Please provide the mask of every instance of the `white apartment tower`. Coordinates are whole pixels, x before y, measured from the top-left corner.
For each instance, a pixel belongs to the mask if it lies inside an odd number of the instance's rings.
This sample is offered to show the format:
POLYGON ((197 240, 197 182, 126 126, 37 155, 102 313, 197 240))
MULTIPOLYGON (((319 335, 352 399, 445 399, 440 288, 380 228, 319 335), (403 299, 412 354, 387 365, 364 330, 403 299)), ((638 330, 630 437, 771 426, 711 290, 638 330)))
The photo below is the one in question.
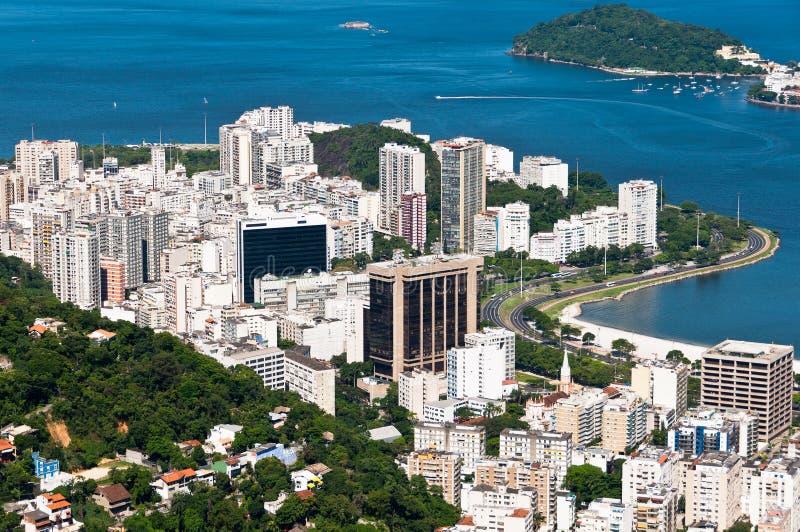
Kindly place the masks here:
POLYGON ((470 397, 480 397, 490 399, 501 399, 505 377, 505 351, 493 346, 486 345, 471 347, 453 347, 447 353, 447 361, 448 399, 458 399, 470 397))
POLYGON ((393 235, 401 235, 401 205, 402 195, 408 193, 425 193, 425 155, 416 147, 387 142, 379 151, 379 189, 380 197, 379 228, 393 235))
POLYGON ((505 379, 510 380, 515 379, 515 334, 510 330, 498 327, 490 327, 477 332, 466 334, 464 338, 464 345, 468 347, 479 346, 491 346, 496 347, 504 352, 504 365, 505 379))
POLYGON ((530 206, 526 203, 519 201, 505 205, 503 215, 503 238, 501 250, 506 250, 510 248, 517 252, 529 252, 530 222, 530 206))
POLYGON ((520 164, 520 177, 519 184, 523 189, 532 184, 546 189, 552 186, 556 187, 560 190, 563 197, 566 197, 568 192, 568 165, 556 157, 544 156, 524 156, 520 164))
POLYGON ((728 530, 741 515, 742 475, 742 459, 738 455, 715 451, 705 453, 696 461, 691 464, 686 472, 685 506, 686 512, 686 523, 705 521, 715 524, 718 530, 728 530))
POLYGON ((638 243, 651 248, 657 247, 657 207, 658 187, 654 182, 646 180, 633 180, 619 184, 619 210, 628 216, 628 239, 630 243, 638 243))
POLYGON ((424 416, 424 405, 429 402, 438 401, 443 380, 443 375, 430 371, 414 368, 414 370, 400 373, 398 381, 398 399, 399 405, 414 413, 418 420, 422 420, 424 416))
POLYGON ((66 140, 51 141, 43 140, 21 140, 15 147, 15 162, 17 171, 37 186, 41 181, 41 177, 49 178, 55 177, 59 180, 65 180, 69 178, 74 165, 79 162, 79 146, 77 142, 66 140), (51 171, 40 167, 40 162, 45 154, 45 159, 55 163, 51 171), (41 175, 42 171, 49 173, 50 177, 41 175))
POLYGON ((650 405, 674 410, 676 419, 684 415, 687 408, 687 397, 689 369, 679 362, 661 361, 642 361, 631 370, 631 388, 639 397, 650 405))
POLYGON ((166 162, 164 146, 159 144, 151 146, 151 163, 153 174, 153 188, 158 189, 163 189, 166 184, 166 162))
POLYGON ((285 377, 287 390, 297 392, 303 400, 317 405, 325 412, 331 415, 335 415, 335 367, 310 357, 288 352, 285 355, 285 377))
POLYGON ((100 303, 100 277, 98 240, 96 236, 86 233, 57 233, 52 238, 52 271, 53 291, 60 301, 73 303, 82 309, 86 310, 98 307, 100 303))
POLYGON ((231 177, 233 185, 249 185, 252 181, 252 146, 250 129, 240 124, 221 125, 219 132, 220 156, 220 170, 231 177))

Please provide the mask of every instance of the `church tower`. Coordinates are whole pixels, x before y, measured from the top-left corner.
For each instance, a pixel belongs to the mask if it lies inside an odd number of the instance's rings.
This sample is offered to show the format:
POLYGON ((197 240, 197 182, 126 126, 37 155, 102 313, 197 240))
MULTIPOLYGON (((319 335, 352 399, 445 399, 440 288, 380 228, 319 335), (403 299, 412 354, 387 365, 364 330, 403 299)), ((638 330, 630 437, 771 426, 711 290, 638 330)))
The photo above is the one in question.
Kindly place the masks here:
POLYGON ((573 390, 573 384, 571 375, 571 371, 568 358, 568 353, 566 347, 564 349, 564 356, 562 365, 560 375, 559 391, 563 392, 567 394, 571 394, 573 390))

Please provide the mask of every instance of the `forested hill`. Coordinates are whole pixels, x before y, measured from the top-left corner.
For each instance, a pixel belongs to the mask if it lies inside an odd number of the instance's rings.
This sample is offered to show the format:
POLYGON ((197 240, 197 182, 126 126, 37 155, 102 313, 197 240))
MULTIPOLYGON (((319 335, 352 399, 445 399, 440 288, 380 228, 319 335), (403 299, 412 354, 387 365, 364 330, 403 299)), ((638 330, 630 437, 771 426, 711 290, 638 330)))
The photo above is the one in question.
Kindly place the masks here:
POLYGON ((425 190, 427 194, 427 202, 428 210, 437 213, 438 218, 440 195, 440 164, 430 145, 418 137, 393 128, 383 127, 373 123, 366 123, 326 133, 309 135, 314 147, 314 157, 321 174, 334 176, 347 175, 361 181, 366 189, 377 190, 379 186, 379 149, 388 142, 408 145, 418 147, 425 154, 426 176, 425 190))
POLYGON ((564 15, 546 23, 541 23, 514 38, 512 52, 521 55, 528 55, 604 68, 635 68, 663 72, 711 72, 748 74, 760 72, 760 69, 742 65, 736 60, 724 60, 713 53, 724 45, 743 45, 740 41, 718 30, 666 20, 644 10, 633 9, 624 4, 600 5, 577 13, 564 15))
MULTIPOLYGON (((297 468, 321 461, 333 470, 325 476, 325 487, 315 491, 313 502, 304 502, 293 494, 275 516, 264 511, 264 501, 274 500, 282 489, 291 493, 289 472, 279 461, 264 460, 234 481, 219 475, 213 487, 196 489, 173 504, 169 513, 152 512, 151 472, 134 468, 121 480, 133 495, 137 513, 125 521, 127 530, 227 530, 231 531, 286 530, 311 518, 320 530, 401 530, 428 531, 457 522, 460 512, 426 487, 421 477, 410 480, 394 461, 398 453, 408 449, 411 436, 410 412, 397 406, 396 390, 377 407, 364 403, 362 391, 337 383, 337 417, 323 414, 316 405, 302 402, 296 393, 267 390, 253 370, 240 366, 228 369, 167 333, 158 334, 124 321, 113 322, 56 299, 42 275, 19 259, 0 255, 0 354, 14 363, 11 370, 0 370, 0 426, 28 424, 37 432, 14 439, 20 457, 11 463, 0 463, 0 504, 31 496, 33 473, 31 450, 61 461, 61 470, 74 471, 98 464, 101 459, 129 449, 142 449, 164 469, 204 466, 204 453, 184 455, 175 443, 191 439, 204 440, 213 424, 234 423, 244 427, 232 444, 237 453, 258 443, 279 442, 299 448, 297 468), (405 436, 391 444, 368 440, 365 430, 393 423, 405 436), (29 335, 28 328, 36 318, 52 317, 66 323, 59 333, 46 332, 40 339, 29 335), (273 428, 268 414, 279 405, 291 408, 284 427, 273 428), (98 327, 117 333, 114 339, 97 346, 86 335, 98 327), (329 443, 321 435, 328 430, 336 439, 329 443), (376 525, 356 524, 360 520, 376 525)), ((94 480, 61 489, 73 505, 73 514, 91 530, 105 530, 104 513, 91 502, 94 480)), ((0 530, 20 519, 0 511, 0 530)), ((352 382, 356 365, 341 364, 340 371, 349 371, 346 382, 352 382)), ((372 372, 362 368, 355 376, 372 372)))

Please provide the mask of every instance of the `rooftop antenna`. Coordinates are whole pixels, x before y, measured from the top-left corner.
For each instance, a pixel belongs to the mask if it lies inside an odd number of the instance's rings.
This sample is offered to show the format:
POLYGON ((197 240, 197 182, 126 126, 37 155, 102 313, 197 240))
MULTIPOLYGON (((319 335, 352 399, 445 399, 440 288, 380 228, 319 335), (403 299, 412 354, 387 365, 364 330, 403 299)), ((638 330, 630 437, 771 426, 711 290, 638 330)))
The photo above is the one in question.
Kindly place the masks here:
POLYGON ((34 132, 35 124, 33 123, 31 123, 31 141, 33 141, 35 140, 35 136, 34 132))

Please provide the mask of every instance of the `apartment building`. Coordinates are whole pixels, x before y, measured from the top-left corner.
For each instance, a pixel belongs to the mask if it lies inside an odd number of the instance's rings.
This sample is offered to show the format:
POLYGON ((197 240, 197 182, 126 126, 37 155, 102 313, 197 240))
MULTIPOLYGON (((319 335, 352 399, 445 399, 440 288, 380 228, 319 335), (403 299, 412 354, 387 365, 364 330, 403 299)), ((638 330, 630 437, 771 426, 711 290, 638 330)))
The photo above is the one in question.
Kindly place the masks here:
POLYGON ((716 451, 705 453, 691 464, 686 473, 686 489, 685 493, 686 523, 705 521, 715 524, 719 530, 729 529, 742 513, 741 503, 742 489, 742 459, 738 455, 716 451))
POLYGON ((552 468, 554 471, 559 485, 563 481, 568 469, 572 464, 573 442, 571 435, 558 432, 530 431, 511 429, 505 429, 500 433, 499 444, 499 458, 519 459, 527 461, 537 462, 552 468))
POLYGON ((689 368, 680 362, 653 360, 646 360, 635 365, 631 371, 631 389, 644 401, 652 406, 674 410, 676 417, 683 416, 687 408, 687 393, 689 368))
POLYGON ((461 459, 460 455, 450 452, 428 450, 424 452, 411 452, 407 460, 407 470, 409 478, 415 475, 421 475, 429 486, 439 486, 442 490, 442 495, 445 501, 455 506, 461 506, 461 459))
POLYGON ((444 423, 423 422, 417 424, 414 429, 414 451, 425 451, 432 449, 456 453, 462 457, 462 473, 467 474, 474 472, 475 464, 485 455, 485 428, 480 426, 461 425, 450 423, 444 423))
POLYGON ((331 415, 335 415, 335 367, 315 359, 290 352, 285 352, 285 378, 287 390, 297 392, 303 400, 317 405, 325 412, 331 415))

